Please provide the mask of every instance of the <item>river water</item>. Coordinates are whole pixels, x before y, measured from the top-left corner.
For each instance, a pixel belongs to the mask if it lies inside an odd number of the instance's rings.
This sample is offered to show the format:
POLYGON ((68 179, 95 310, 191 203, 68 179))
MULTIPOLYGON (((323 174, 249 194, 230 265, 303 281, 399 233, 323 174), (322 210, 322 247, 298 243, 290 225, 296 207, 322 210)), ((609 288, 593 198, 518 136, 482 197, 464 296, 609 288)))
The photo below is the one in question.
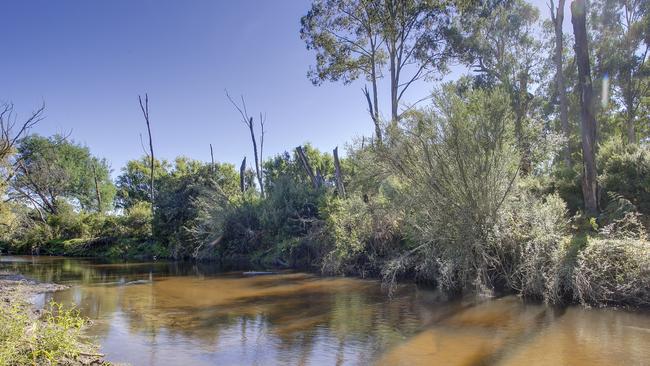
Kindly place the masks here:
POLYGON ((513 296, 494 299, 477 298, 449 301, 438 292, 413 285, 402 285, 392 297, 388 298, 378 282, 351 278, 325 278, 303 273, 287 273, 259 276, 246 276, 242 272, 224 271, 216 265, 166 262, 110 263, 92 260, 49 257, 0 257, 0 269, 11 269, 40 280, 72 285, 69 290, 40 296, 37 301, 42 304, 52 299, 75 306, 95 323, 88 331, 101 345, 101 350, 110 361, 141 365, 450 365, 650 365, 650 314, 612 309, 556 308, 526 303, 513 296))

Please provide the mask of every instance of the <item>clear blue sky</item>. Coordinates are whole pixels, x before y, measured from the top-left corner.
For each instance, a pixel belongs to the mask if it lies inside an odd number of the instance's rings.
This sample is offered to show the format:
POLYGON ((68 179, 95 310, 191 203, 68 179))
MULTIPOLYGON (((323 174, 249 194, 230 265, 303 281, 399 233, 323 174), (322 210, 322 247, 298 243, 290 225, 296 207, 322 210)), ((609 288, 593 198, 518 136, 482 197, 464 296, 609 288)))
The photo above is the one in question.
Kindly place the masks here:
MULTIPOLYGON (((216 161, 238 163, 245 154, 251 158, 249 135, 224 95, 224 88, 234 95, 245 94, 250 112, 267 112, 266 156, 288 150, 308 140, 323 151, 343 145, 355 136, 372 134, 372 125, 366 113, 360 83, 347 86, 331 83, 315 88, 305 75, 314 58, 299 37, 299 21, 309 8, 310 0, 251 1, 182 0, 3 0, 0 4, 1 22, 0 101, 13 101, 20 116, 25 116, 42 102, 46 102, 46 119, 33 131, 45 135, 70 132, 73 139, 90 147, 94 154, 109 159, 116 175, 126 161, 143 155, 139 134, 147 135, 137 101, 138 94, 149 93, 152 125, 156 154, 168 160, 180 155, 209 161, 209 143, 213 144, 216 161)), ((408 96, 413 100, 426 95, 434 85, 422 83, 415 86, 408 96)), ((545 17, 548 11, 545 6, 540 9, 545 17)), ((543 6, 543 1, 535 0, 536 6, 543 6)))

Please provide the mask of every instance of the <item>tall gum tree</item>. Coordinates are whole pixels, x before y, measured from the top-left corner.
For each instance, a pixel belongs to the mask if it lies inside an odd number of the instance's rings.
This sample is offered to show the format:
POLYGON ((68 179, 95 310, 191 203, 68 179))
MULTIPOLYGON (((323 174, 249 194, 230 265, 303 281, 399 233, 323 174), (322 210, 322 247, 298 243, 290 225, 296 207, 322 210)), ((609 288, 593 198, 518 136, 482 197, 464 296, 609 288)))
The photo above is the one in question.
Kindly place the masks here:
POLYGON ((349 83, 363 77, 370 85, 370 89, 365 85, 363 91, 374 126, 376 140, 382 141, 382 129, 379 96, 379 81, 387 74, 389 78, 391 123, 396 123, 401 117, 400 105, 407 90, 418 80, 436 78, 445 72, 449 54, 446 40, 451 10, 450 2, 426 0, 315 0, 307 14, 302 17, 300 34, 308 49, 316 51, 316 65, 310 69, 308 76, 316 86, 325 81, 349 83))
POLYGON ((598 213, 598 190, 596 160, 596 134, 597 124, 595 116, 593 91, 589 55, 588 38, 586 24, 586 7, 585 0, 573 0, 571 4, 572 22, 575 41, 574 49, 576 54, 576 60, 578 71, 578 90, 580 97, 581 139, 582 144, 583 166, 582 188, 584 201, 585 211, 588 216, 595 217, 598 213))

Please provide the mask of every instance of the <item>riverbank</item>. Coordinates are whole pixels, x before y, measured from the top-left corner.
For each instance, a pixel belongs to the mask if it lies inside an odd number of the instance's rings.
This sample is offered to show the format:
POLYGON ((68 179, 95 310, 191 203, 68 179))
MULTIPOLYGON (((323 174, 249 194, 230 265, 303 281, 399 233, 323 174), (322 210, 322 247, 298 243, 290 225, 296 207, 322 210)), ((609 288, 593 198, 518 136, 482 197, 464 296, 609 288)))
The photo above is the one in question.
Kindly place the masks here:
POLYGON ((90 324, 87 320, 81 317, 76 310, 66 308, 59 304, 52 302, 41 308, 35 308, 32 303, 35 296, 44 293, 66 290, 68 286, 58 284, 38 282, 19 274, 0 271, 0 365, 19 365, 23 364, 38 365, 68 365, 72 366, 89 365, 109 365, 97 351, 97 346, 91 342, 84 334, 84 330, 90 324))

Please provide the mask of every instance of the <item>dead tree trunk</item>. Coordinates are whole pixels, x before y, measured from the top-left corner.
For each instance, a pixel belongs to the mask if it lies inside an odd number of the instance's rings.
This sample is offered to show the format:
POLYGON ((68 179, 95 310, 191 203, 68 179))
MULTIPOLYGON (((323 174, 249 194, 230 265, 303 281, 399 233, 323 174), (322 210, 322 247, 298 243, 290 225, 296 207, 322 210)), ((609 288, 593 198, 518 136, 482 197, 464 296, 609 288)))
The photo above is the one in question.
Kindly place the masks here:
POLYGON ((240 189, 242 193, 244 193, 246 189, 245 182, 245 177, 246 161, 246 157, 244 157, 240 166, 240 189))
POLYGON ((335 168, 335 176, 337 188, 338 195, 342 198, 345 198, 346 194, 345 191, 340 163, 338 155, 338 147, 336 147, 333 151, 334 162, 335 168))
POLYGON ((150 194, 152 209, 152 215, 154 212, 155 203, 154 174, 154 170, 155 162, 151 131, 150 124, 148 104, 148 96, 145 92, 145 98, 144 105, 141 96, 138 96, 139 100, 140 107, 144 117, 146 123, 148 134, 149 140, 149 144, 150 154, 149 152, 150 160, 150 194))
POLYGON ((259 154, 258 151, 257 140, 255 134, 253 117, 248 116, 246 105, 243 96, 241 98, 241 107, 236 103, 226 91, 226 96, 233 105, 239 112, 242 118, 242 122, 247 126, 250 132, 251 140, 253 148, 255 163, 255 171, 260 189, 260 193, 263 198, 265 195, 262 167, 263 159, 263 153, 265 116, 260 113, 260 121, 259 121, 261 130, 260 135, 260 145, 259 154))
POLYGON ((303 168, 309 177, 313 187, 315 189, 319 188, 319 185, 317 177, 316 177, 307 157, 304 152, 304 151, 301 146, 299 146, 295 149, 300 161, 303 168))
POLYGON ((556 68, 556 89, 558 94, 560 114, 560 119, 562 132, 566 140, 562 155, 566 166, 571 168, 571 159, 570 144, 569 140, 570 136, 570 129, 568 117, 568 104, 563 69, 563 34, 562 27, 564 15, 565 0, 559 0, 557 9, 554 8, 554 1, 550 0, 551 19, 554 25, 555 37, 555 49, 554 60, 556 68))
POLYGON ((212 144, 210 142, 209 147, 210 147, 211 163, 211 168, 213 174, 215 171, 215 166, 213 150, 212 144))
POLYGON ((94 163, 93 162, 92 166, 94 182, 96 194, 97 204, 98 204, 97 209, 97 210, 100 214, 102 211, 102 202, 101 197, 98 180, 96 171, 96 167, 94 163))
POLYGON ((589 60, 588 39, 586 28, 586 9, 585 0, 573 0, 571 6, 573 30, 575 39, 575 46, 576 60, 578 68, 578 88, 580 95, 581 119, 581 135, 583 155, 583 169, 582 188, 586 214, 593 217, 598 214, 598 189, 596 163, 595 157, 596 147, 596 134, 597 124, 594 112, 594 102, 589 60))

